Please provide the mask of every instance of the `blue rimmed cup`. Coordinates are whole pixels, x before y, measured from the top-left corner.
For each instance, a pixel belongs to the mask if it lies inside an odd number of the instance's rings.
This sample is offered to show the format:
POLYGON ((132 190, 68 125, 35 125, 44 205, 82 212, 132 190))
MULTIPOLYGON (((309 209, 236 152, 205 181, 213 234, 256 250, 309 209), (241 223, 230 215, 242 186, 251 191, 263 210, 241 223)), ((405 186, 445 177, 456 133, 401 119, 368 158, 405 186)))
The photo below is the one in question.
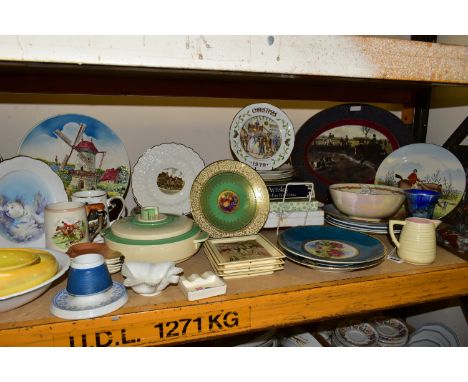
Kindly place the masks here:
POLYGON ((95 254, 91 253, 82 255, 72 258, 69 270, 66 290, 70 295, 79 296, 88 296, 104 292, 105 291, 112 287, 113 283, 111 278, 103 256, 99 254, 95 254))
POLYGON ((440 193, 436 191, 430 190, 409 189, 404 191, 406 195, 408 212, 410 216, 423 218, 432 219, 435 207, 440 197, 440 193))

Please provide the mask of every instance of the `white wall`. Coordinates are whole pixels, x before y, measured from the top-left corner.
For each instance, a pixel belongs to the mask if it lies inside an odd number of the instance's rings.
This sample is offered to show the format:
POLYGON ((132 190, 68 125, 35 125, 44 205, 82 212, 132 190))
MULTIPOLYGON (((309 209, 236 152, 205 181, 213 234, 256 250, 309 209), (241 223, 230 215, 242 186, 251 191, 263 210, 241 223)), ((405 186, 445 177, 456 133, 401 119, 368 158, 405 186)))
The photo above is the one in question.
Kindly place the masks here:
MULTIPOLYGON (((56 97, 35 95, 26 96, 0 95, 0 154, 6 159, 16 155, 23 139, 30 130, 46 119, 59 114, 74 113, 89 115, 101 121, 113 130, 125 145, 132 168, 143 153, 154 145, 171 142, 181 143, 192 148, 209 164, 217 160, 232 158, 229 145, 229 127, 236 113, 243 107, 258 100, 177 99, 133 97, 131 99, 115 97, 86 97, 64 96, 56 97), (96 103, 96 105, 82 104, 84 101, 96 103)), ((324 102, 281 102, 264 100, 284 110, 289 117, 296 130, 309 118, 317 112, 335 104, 324 102)), ((130 209, 134 206, 133 197, 130 189, 127 199, 130 209)), ((388 108, 392 105, 379 105, 388 108)))

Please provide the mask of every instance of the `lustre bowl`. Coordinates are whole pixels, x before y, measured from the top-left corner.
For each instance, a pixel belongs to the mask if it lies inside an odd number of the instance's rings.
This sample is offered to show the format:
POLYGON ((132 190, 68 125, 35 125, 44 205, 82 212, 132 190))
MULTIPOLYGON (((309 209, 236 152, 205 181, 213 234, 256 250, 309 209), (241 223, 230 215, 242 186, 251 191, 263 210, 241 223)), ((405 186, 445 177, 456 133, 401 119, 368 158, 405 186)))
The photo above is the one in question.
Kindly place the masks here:
POLYGON ((346 215, 357 218, 370 219, 384 219, 395 215, 404 203, 406 197, 404 191, 398 188, 389 186, 371 184, 351 183, 340 183, 329 186, 329 188, 332 200, 337 209, 346 215))

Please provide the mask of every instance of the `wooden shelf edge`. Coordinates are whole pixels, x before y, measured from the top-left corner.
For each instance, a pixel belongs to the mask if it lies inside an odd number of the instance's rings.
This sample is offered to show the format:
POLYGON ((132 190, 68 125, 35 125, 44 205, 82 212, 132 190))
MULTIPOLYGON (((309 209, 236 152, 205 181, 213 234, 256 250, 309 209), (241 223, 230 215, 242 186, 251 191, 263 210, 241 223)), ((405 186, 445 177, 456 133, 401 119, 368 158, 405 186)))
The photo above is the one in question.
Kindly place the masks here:
POLYGON ((25 325, 17 322, 16 327, 0 330, 0 346, 129 346, 168 345, 197 340, 207 339, 282 326, 298 324, 349 315, 358 314, 449 298, 468 294, 468 266, 464 264, 455 267, 431 270, 427 272, 396 274, 381 278, 352 279, 347 282, 327 283, 311 288, 303 288, 287 291, 280 291, 247 297, 241 295, 235 298, 222 301, 204 301, 182 306, 175 306, 139 312, 123 313, 87 320, 42 323, 37 325, 25 325))
POLYGON ((287 76, 305 76, 342 77, 366 79, 417 81, 437 83, 468 84, 468 47, 406 40, 366 36, 127 36, 123 38, 116 36, 0 36, 1 53, 0 61, 6 61, 111 66, 126 66, 138 69, 151 68, 184 70, 223 71, 242 74, 249 73, 266 73, 287 76))

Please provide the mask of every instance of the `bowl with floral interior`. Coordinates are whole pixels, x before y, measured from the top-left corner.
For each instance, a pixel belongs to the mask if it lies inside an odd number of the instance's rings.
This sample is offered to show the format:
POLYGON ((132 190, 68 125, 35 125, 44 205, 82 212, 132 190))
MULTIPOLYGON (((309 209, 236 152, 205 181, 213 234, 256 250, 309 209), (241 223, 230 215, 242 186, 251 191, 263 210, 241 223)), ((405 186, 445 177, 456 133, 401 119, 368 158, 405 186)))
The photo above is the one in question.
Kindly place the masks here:
POLYGON ((329 186, 330 194, 334 204, 339 211, 351 217, 361 219, 386 219, 396 214, 402 206, 406 198, 404 191, 395 187, 373 184, 351 183, 340 183, 329 186))

